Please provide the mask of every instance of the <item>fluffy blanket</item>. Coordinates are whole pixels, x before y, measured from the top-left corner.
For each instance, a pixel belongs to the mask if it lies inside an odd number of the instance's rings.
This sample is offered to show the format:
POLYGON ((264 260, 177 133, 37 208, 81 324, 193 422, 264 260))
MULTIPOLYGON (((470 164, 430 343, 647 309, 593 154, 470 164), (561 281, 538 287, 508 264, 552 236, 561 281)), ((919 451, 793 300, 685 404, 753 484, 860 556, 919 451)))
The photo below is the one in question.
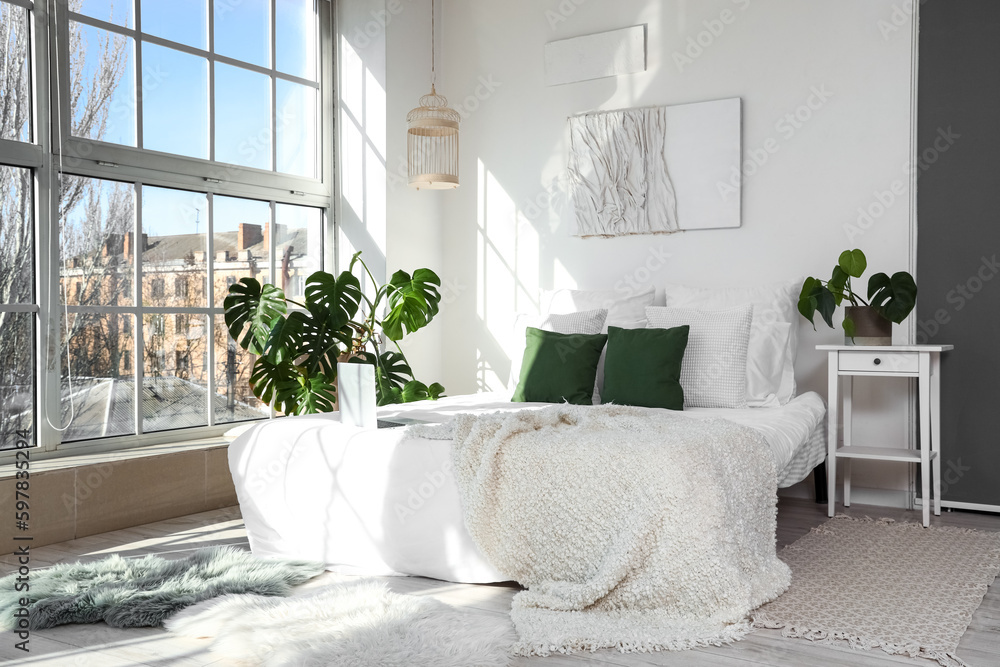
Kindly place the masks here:
POLYGON ((156 626, 174 612, 203 600, 231 593, 255 593, 263 595, 289 595, 292 586, 300 584, 324 571, 324 564, 305 561, 264 560, 232 547, 208 547, 196 551, 186 558, 170 560, 155 556, 127 560, 117 555, 89 563, 60 564, 31 574, 29 592, 15 592, 15 573, 0 580, 0 627, 5 630, 15 629, 18 620, 14 615, 21 597, 28 597, 29 629, 41 629, 71 623, 91 623, 103 620, 112 627, 156 626))
MULTIPOLYGON (((775 556, 776 474, 770 449, 760 433, 724 420, 697 420, 630 407, 561 405, 537 410, 481 415, 460 415, 446 427, 454 441, 454 468, 469 531, 484 554, 498 570, 528 588, 514 597, 511 614, 520 639, 515 651, 525 655, 616 647, 623 651, 675 650, 737 641, 750 631, 749 612, 784 592, 790 583, 790 569, 775 556)), ((422 437, 435 437, 426 426, 422 437)))
POLYGON ((181 611, 166 622, 167 630, 184 636, 212 639, 212 651, 242 666, 291 667, 330 665, 366 667, 504 667, 509 663, 508 650, 514 640, 512 628, 494 615, 483 612, 461 612, 428 596, 399 595, 388 590, 383 582, 360 580, 331 585, 287 598, 267 598, 251 595, 234 595, 211 600, 181 611))

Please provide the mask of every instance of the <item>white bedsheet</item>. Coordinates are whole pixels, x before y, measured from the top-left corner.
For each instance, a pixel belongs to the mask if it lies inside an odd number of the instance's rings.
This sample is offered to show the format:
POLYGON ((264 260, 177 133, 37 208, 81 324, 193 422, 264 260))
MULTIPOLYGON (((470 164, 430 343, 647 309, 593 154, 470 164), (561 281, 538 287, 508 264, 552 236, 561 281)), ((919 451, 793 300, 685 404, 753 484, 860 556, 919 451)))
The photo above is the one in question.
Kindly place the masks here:
MULTIPOLYGON (((319 559, 334 571, 363 574, 412 574, 458 582, 485 583, 504 579, 481 555, 465 529, 457 488, 450 471, 450 442, 409 437, 405 427, 365 431, 341 425, 337 413, 283 419, 262 423, 236 439, 229 447, 229 460, 251 548, 256 555, 319 559)), ((739 410, 693 409, 679 413, 692 418, 723 417, 760 431, 770 446, 779 472, 785 467, 822 420, 826 409, 817 393, 805 393, 782 407, 739 410)), ((477 394, 379 409, 380 419, 398 417, 440 423, 459 413, 538 408, 544 404, 513 404, 502 394, 477 394)))

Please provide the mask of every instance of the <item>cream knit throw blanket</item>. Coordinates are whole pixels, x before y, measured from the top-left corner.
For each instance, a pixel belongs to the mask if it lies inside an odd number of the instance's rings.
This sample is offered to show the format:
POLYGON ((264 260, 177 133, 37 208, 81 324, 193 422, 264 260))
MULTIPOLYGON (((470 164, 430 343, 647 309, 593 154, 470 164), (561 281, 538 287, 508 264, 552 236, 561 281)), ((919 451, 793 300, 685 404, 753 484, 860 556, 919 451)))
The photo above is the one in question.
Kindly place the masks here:
POLYGON ((454 438, 453 462, 468 529, 482 552, 498 570, 528 588, 513 599, 511 616, 521 640, 515 651, 524 656, 614 647, 624 651, 676 650, 735 641, 749 633, 748 612, 786 591, 791 572, 775 555, 776 475, 770 450, 760 433, 724 420, 695 420, 656 411, 628 407, 559 405, 537 410, 458 416, 448 425, 415 429, 414 436, 454 438))

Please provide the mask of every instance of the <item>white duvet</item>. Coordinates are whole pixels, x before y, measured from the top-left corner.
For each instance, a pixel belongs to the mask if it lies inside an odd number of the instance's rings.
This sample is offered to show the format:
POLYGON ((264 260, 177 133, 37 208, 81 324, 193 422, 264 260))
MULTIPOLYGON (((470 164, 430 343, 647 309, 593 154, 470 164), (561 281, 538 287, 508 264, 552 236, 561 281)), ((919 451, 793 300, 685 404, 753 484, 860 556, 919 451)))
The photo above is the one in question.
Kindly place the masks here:
MULTIPOLYGON (((332 571, 362 574, 412 574, 458 582, 481 583, 505 580, 481 555, 466 530, 455 481, 451 473, 450 442, 411 437, 406 428, 362 430, 341 425, 337 413, 283 419, 262 423, 236 439, 229 447, 229 461, 251 547, 256 555, 323 560, 332 571)), ((722 417, 761 431, 770 446, 778 472, 786 466, 822 420, 826 409, 817 393, 805 393, 780 408, 754 408, 743 410, 693 409, 679 413, 691 418, 722 417)), ((459 413, 540 408, 545 404, 511 404, 504 394, 477 394, 379 409, 380 419, 399 417, 435 423, 447 421, 459 413)))

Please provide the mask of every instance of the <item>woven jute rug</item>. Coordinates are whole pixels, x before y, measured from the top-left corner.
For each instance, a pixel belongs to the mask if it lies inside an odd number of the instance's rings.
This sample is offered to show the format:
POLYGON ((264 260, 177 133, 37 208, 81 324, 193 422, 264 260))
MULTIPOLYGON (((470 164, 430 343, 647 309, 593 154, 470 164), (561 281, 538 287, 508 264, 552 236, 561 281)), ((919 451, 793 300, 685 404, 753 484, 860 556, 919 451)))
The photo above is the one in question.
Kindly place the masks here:
POLYGON ((845 641, 854 649, 881 649, 887 653, 932 659, 947 667, 960 667, 966 664, 954 653, 975 612, 1000 569, 1000 534, 950 527, 923 528, 920 524, 838 516, 815 528, 778 554, 792 569, 792 584, 785 594, 758 609, 752 617, 756 628, 781 628, 783 636, 822 642, 845 641))

